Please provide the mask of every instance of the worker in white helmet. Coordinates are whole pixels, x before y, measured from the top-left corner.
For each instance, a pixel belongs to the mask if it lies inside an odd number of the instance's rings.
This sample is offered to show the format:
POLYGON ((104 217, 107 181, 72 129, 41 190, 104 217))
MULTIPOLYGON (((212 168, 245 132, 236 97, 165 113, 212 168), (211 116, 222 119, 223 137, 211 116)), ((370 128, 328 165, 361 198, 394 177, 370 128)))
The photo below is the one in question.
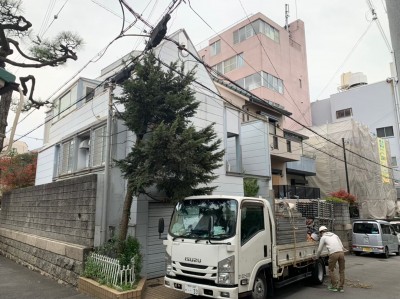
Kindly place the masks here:
POLYGON ((320 226, 319 231, 321 237, 317 253, 315 259, 319 258, 324 246, 328 249, 329 259, 328 265, 331 284, 328 288, 328 290, 336 292, 344 292, 343 286, 344 288, 345 274, 345 263, 344 252, 347 251, 344 247, 340 239, 335 233, 329 232, 327 226, 320 226), (334 270, 335 271, 336 266, 337 262, 339 266, 339 274, 340 278, 338 284, 334 270))

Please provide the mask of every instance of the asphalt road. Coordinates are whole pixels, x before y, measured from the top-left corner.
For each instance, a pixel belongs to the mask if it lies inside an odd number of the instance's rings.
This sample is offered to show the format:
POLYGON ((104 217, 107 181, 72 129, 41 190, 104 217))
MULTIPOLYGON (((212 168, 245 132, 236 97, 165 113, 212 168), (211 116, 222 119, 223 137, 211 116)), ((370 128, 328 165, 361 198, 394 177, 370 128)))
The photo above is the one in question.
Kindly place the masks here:
MULTIPOLYGON (((352 299, 400 299, 400 256, 391 255, 388 260, 378 256, 370 256, 366 255, 358 256, 348 255, 346 258, 346 269, 345 273, 346 277, 345 293, 332 292, 327 290, 329 280, 327 275, 323 285, 310 285, 304 282, 299 282, 275 291, 274 299, 323 299, 329 298, 352 299)), ((200 297, 193 296, 188 298, 196 299, 200 299, 200 297)))

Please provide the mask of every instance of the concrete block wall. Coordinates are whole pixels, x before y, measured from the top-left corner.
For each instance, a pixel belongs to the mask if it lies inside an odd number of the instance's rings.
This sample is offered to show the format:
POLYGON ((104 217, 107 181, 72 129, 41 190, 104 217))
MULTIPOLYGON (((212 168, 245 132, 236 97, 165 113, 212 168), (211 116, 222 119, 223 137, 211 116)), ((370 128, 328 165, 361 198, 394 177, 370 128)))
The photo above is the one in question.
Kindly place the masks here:
POLYGON ((77 178, 15 190, 3 196, 0 214, 0 227, 25 233, 89 247, 93 247, 94 241, 95 215, 96 201, 97 175, 93 174, 77 178))
POLYGON ((334 210, 334 232, 338 235, 346 249, 350 250, 351 248, 351 230, 352 228, 350 218, 349 208, 349 204, 345 203, 343 204, 335 203, 333 204, 334 210))

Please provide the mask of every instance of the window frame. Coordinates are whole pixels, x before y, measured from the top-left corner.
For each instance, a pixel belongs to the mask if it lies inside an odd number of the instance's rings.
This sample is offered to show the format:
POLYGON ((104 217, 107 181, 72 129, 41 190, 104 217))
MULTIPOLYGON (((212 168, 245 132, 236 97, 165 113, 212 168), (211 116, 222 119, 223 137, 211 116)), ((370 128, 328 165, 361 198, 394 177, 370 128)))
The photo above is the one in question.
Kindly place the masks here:
MULTIPOLYGON (((240 234, 241 246, 243 246, 260 232, 265 230, 266 229, 265 218, 265 213, 264 209, 265 209, 264 205, 262 203, 252 202, 245 202, 241 205, 240 210, 241 217, 240 222, 240 234), (260 209, 262 210, 257 212, 261 215, 263 221, 260 223, 256 223, 258 224, 262 224, 258 227, 256 227, 256 231, 252 232, 252 226, 246 234, 244 234, 244 221, 250 219, 255 219, 256 214, 250 216, 253 216, 251 217, 247 217, 243 218, 243 214, 244 210, 248 208, 253 209, 260 209)), ((248 213, 247 209, 246 211, 246 215, 248 213)))
POLYGON ((221 40, 218 40, 216 41, 211 44, 210 45, 210 56, 215 56, 219 54, 220 52, 221 54, 221 40))
POLYGON ((348 117, 352 117, 353 115, 351 106, 350 108, 341 109, 336 111, 336 119, 344 118, 348 117))
POLYGON ((388 126, 386 127, 376 128, 377 137, 381 138, 394 137, 394 131, 393 126, 388 126), (383 135, 380 133, 381 131, 383 134, 383 135))

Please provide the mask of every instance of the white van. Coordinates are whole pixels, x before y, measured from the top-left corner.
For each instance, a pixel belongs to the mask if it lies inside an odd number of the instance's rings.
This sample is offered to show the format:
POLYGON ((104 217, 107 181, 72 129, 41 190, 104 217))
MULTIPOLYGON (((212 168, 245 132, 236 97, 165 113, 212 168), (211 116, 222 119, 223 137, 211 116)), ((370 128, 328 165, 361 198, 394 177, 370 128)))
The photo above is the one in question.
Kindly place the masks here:
POLYGON ((390 223, 394 229, 396 231, 399 242, 400 244, 400 220, 392 220, 394 221, 390 221, 390 223))
POLYGON ((396 255, 400 255, 400 250, 399 241, 397 234, 394 229, 389 222, 381 220, 357 220, 353 222, 352 245, 352 249, 355 254, 358 255, 362 253, 383 254, 385 258, 389 257, 390 253, 396 253, 396 255))

